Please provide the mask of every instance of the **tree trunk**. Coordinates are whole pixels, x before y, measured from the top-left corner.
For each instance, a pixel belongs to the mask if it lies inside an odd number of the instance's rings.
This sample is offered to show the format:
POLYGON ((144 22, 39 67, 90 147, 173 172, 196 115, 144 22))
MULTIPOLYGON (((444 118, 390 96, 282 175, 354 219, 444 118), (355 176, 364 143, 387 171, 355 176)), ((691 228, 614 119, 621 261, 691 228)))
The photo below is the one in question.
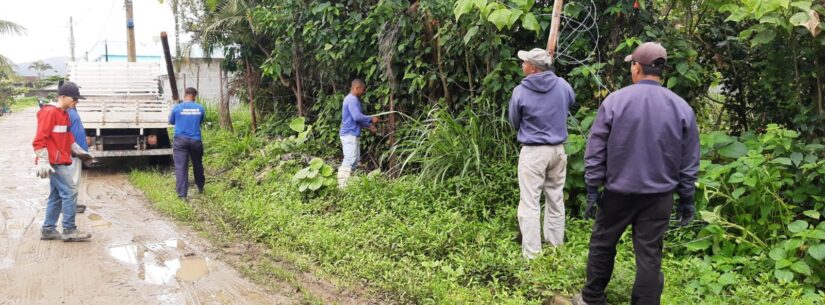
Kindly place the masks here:
MULTIPOLYGON (((389 114, 389 143, 391 148, 396 146, 396 138, 395 134, 397 129, 396 127, 395 106, 394 99, 392 91, 389 97, 390 116, 389 114)), ((395 154, 391 154, 389 158, 389 164, 390 174, 394 177, 399 174, 396 170, 397 157, 395 154)))
POLYGON ((226 130, 233 131, 233 129, 230 112, 229 101, 229 97, 224 95, 224 77, 222 69, 219 68, 220 97, 219 106, 219 122, 221 127, 226 130))
MULTIPOLYGON (((303 82, 302 63, 301 56, 303 55, 302 48, 302 43, 300 35, 303 31, 302 27, 295 30, 293 38, 292 57, 293 55, 293 70, 295 74, 295 86, 293 90, 296 98, 296 103, 297 113, 299 117, 304 117, 305 115, 303 97, 303 82)), ((296 24, 300 24, 301 18, 296 16, 296 24)))
POLYGON ((253 78, 252 69, 248 59, 245 60, 246 72, 246 77, 248 89, 247 95, 248 94, 250 110, 251 120, 251 129, 252 133, 256 132, 257 125, 254 98, 254 93, 253 78))

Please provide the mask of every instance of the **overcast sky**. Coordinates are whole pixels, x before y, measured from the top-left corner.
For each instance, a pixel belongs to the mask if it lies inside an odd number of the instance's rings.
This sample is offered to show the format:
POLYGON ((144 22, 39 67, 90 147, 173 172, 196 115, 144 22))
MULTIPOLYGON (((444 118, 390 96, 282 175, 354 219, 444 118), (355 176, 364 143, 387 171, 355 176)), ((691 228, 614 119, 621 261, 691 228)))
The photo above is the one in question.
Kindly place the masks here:
MULTIPOLYGON (((92 57, 97 44, 107 39, 110 41, 110 53, 114 45, 121 44, 125 46, 126 36, 126 16, 123 0, 0 0, 0 19, 14 22, 25 27, 28 32, 23 36, 0 36, 0 53, 15 62, 19 63, 60 56, 70 56, 69 39, 69 16, 74 18, 74 34, 76 43, 75 54, 77 60, 81 60, 88 50, 92 57)), ((170 44, 174 49, 174 20, 167 0, 162 4, 157 0, 133 0, 137 56, 155 51, 141 50, 141 45, 154 44, 161 31, 165 31, 169 34, 170 44)))

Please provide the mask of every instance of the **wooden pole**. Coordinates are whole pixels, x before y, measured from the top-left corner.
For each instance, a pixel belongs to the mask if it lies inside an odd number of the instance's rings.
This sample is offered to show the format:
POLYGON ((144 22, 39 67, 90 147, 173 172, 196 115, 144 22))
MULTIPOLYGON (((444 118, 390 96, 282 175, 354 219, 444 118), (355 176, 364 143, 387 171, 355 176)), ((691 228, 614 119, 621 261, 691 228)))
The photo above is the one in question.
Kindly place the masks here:
POLYGON ((136 58, 135 35, 134 30, 133 9, 132 0, 125 0, 126 13, 127 21, 127 52, 128 62, 136 62, 136 58))
MULTIPOLYGON (((175 103, 179 102, 179 98, 177 85, 170 52, 168 41, 167 32, 161 32, 160 35, 163 48, 167 72, 169 80, 172 99, 175 103)), ((108 60, 108 52, 107 54, 107 62, 108 60)))
POLYGON ((561 16, 563 5, 564 0, 555 0, 554 2, 550 33, 549 36, 547 46, 547 51, 550 53, 551 61, 555 62, 556 49, 558 41, 558 36, 560 28, 560 24, 561 16))

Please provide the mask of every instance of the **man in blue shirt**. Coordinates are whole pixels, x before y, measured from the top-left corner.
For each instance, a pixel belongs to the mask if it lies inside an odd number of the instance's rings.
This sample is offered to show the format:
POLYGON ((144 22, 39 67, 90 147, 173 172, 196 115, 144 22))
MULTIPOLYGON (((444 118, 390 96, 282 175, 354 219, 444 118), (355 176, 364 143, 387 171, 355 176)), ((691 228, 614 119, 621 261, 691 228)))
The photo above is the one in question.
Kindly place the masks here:
MULTIPOLYGON (((80 146, 84 151, 88 151, 89 149, 86 138, 84 126, 78 113, 76 107, 78 100, 74 100, 67 111, 70 121, 69 130, 73 135, 78 146, 80 146)), ((75 156, 72 156, 73 161, 72 166, 74 171, 73 176, 73 180, 80 190, 80 184, 82 168, 82 163, 80 159, 75 156)), ((79 204, 79 198, 76 207, 76 213, 85 213, 86 205, 79 204)))
POLYGON ((346 182, 356 167, 360 158, 360 154, 359 141, 361 132, 361 128, 368 128, 373 132, 377 131, 374 125, 380 120, 376 117, 365 116, 361 111, 360 98, 366 92, 366 85, 364 81, 360 79, 354 79, 351 84, 351 90, 350 94, 346 96, 343 102, 342 113, 342 122, 339 134, 341 139, 344 157, 337 175, 339 188, 346 188, 346 182))
POLYGON ((202 162, 203 152, 203 147, 200 128, 205 116, 205 108, 195 102, 198 93, 196 89, 190 87, 185 89, 184 101, 173 108, 169 118, 169 123, 175 126, 174 132, 173 156, 175 165, 176 181, 176 188, 179 198, 186 201, 189 185, 188 176, 189 160, 191 157, 194 173, 195 183, 200 193, 203 192, 205 181, 204 171, 202 162))

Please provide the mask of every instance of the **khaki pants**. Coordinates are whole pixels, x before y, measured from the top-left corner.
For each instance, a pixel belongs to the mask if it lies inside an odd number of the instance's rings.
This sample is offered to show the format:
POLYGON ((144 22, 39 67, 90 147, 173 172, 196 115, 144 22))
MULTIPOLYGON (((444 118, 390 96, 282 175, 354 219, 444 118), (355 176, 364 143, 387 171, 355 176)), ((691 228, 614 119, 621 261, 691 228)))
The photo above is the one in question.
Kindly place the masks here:
POLYGON ((525 258, 531 259, 541 252, 541 236, 543 230, 544 240, 555 246, 562 245, 564 236, 565 218, 564 196, 563 191, 565 183, 567 156, 562 145, 549 145, 545 146, 523 146, 519 155, 518 176, 520 192, 520 201, 517 213, 522 239, 523 254, 525 258), (545 201, 543 229, 541 223, 541 207, 540 202, 542 191, 545 195, 545 201))

